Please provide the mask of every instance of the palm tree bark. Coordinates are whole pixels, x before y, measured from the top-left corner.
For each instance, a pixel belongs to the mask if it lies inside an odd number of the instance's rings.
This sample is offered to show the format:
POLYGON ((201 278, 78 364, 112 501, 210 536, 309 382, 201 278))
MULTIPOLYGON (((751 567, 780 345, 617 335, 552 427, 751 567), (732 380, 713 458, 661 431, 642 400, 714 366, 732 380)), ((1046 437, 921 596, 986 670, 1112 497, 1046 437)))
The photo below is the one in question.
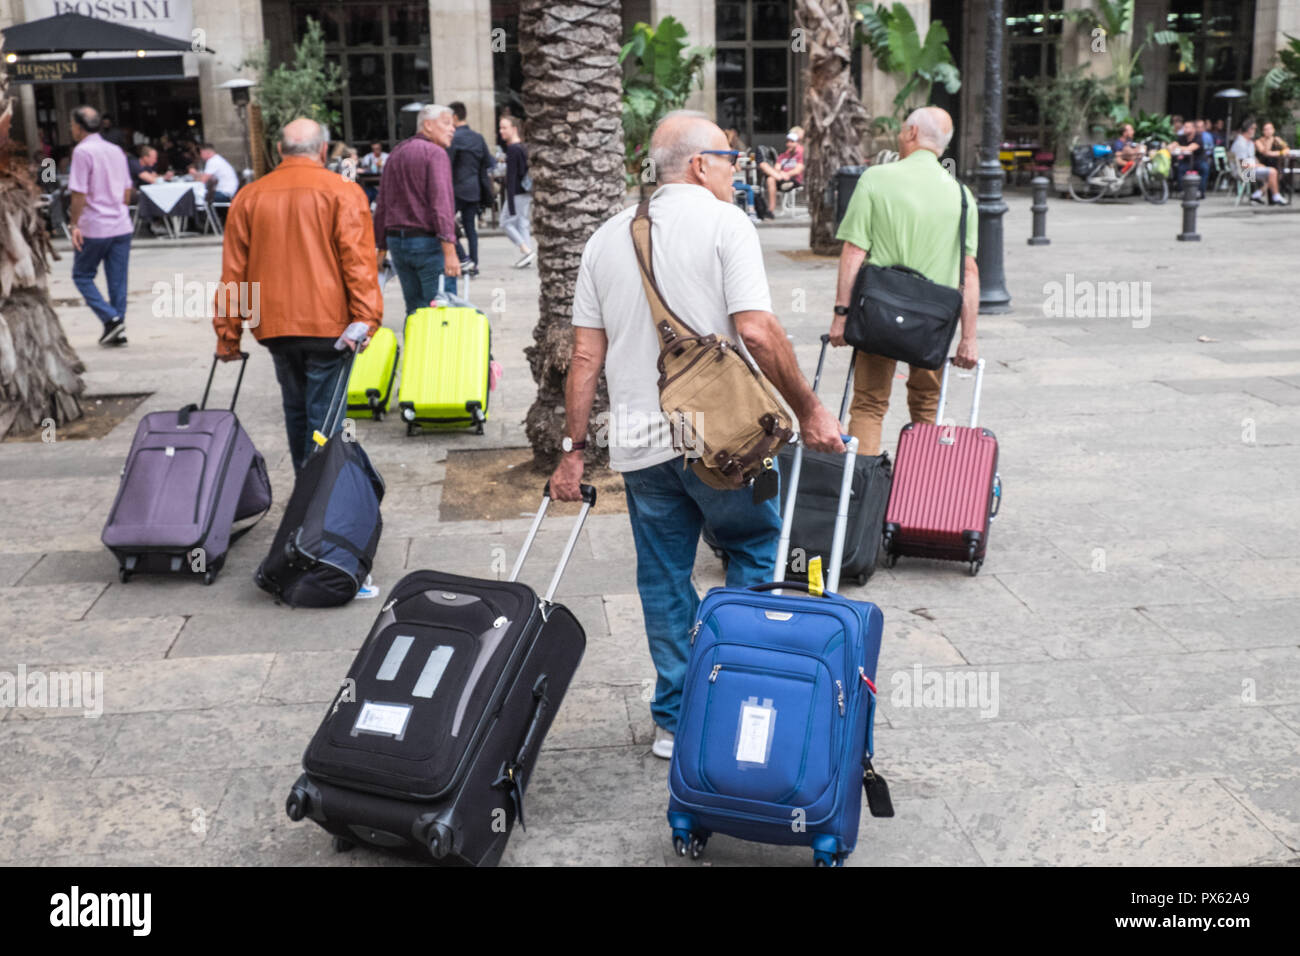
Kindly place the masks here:
POLYGON ((811 217, 810 248, 818 254, 836 254, 840 247, 834 236, 834 209, 823 202, 825 189, 840 166, 863 164, 866 160, 866 143, 871 117, 860 99, 851 75, 852 36, 853 22, 847 0, 797 0, 795 7, 796 22, 803 30, 808 70, 805 99, 805 183, 811 217))
POLYGON ((53 249, 38 210, 39 193, 27 170, 26 155, 9 137, 13 108, 4 67, 0 62, 0 441, 8 434, 32 431, 51 419, 56 426, 80 417, 82 412, 78 398, 84 390, 84 365, 71 347, 50 302, 46 281, 53 249))
MULTIPOLYGON (((549 469, 557 460, 565 430, 564 387, 572 355, 571 307, 583 248, 595 229, 622 207, 625 195, 622 121, 622 75, 618 59, 622 26, 619 0, 522 0, 519 18, 520 53, 524 72, 523 96, 530 173, 533 180, 533 235, 537 246, 540 289, 534 345, 525 350, 538 391, 524 423, 537 469, 549 469)), ((589 463, 607 462, 607 450, 592 441, 587 454, 589 463)), ((593 411, 593 419, 607 408, 608 401, 603 376, 593 411)))

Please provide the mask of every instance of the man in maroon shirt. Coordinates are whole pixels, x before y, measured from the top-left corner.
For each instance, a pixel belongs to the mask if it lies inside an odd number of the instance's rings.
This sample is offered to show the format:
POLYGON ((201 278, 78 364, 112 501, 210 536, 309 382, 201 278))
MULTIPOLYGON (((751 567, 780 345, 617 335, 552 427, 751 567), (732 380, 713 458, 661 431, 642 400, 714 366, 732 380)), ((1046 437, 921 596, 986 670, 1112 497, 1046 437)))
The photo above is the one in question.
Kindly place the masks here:
POLYGON ((419 308, 428 306, 438 291, 439 277, 447 275, 446 291, 454 293, 461 270, 455 247, 454 199, 451 166, 446 148, 450 145, 455 129, 450 108, 431 104, 420 111, 416 135, 399 143, 391 152, 382 173, 378 198, 373 218, 379 264, 381 268, 386 250, 391 254, 393 267, 400 281, 407 315, 419 308))

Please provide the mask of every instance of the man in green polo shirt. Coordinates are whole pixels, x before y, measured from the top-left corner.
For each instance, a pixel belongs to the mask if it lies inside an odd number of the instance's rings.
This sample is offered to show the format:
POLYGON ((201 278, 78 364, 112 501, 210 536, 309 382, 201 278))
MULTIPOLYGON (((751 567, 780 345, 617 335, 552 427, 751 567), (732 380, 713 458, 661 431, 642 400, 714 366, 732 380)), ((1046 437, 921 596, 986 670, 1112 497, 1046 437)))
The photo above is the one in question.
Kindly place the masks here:
MULTIPOLYGON (((978 218, 973 195, 944 169, 939 160, 954 133, 950 115, 941 108, 927 107, 913 111, 902 125, 899 141, 900 161, 870 168, 860 178, 836 237, 843 242, 839 266, 835 313, 829 334, 833 346, 843 346, 846 313, 854 280, 868 255, 877 266, 904 265, 920 272, 931 281, 957 288, 962 268, 966 272, 960 338, 954 362, 960 368, 973 368, 977 362, 976 321, 980 290, 976 261, 978 218), (964 248, 959 254, 958 241, 961 207, 961 191, 965 191, 968 207, 964 248)), ((849 430, 859 441, 859 454, 879 454, 883 420, 888 410, 897 361, 863 352, 857 358, 849 430)), ((908 403, 912 421, 934 422, 942 372, 911 367, 908 379, 908 403)))

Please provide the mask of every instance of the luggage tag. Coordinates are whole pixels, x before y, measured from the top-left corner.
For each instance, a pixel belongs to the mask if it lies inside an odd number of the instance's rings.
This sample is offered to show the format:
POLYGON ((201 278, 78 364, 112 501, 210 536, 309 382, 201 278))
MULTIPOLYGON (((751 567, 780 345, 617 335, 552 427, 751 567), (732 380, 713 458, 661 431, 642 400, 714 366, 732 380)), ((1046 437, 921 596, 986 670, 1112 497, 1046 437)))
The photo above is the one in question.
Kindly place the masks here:
POLYGON ((819 554, 809 560, 808 569, 808 574, 809 594, 813 596, 822 596, 824 593, 824 582, 822 570, 822 559, 819 554))
POLYGON ((764 471, 753 480, 753 503, 757 505, 775 497, 779 490, 779 476, 777 470, 773 468, 771 459, 765 459, 764 463, 765 467, 764 471))
POLYGON ((328 439, 318 430, 314 430, 313 435, 313 441, 319 446, 323 446, 327 444, 328 439))
POLYGON ((770 756, 777 712, 771 698, 765 698, 760 706, 757 696, 751 696, 741 704, 737 733, 736 756, 738 769, 742 770, 766 768, 770 756))

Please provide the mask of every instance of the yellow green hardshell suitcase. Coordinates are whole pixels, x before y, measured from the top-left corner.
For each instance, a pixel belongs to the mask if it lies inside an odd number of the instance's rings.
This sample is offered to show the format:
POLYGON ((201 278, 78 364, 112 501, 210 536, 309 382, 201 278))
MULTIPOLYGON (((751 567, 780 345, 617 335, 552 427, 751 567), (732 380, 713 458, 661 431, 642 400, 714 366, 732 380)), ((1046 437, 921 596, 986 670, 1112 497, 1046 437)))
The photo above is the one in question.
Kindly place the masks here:
POLYGON ((395 333, 390 328, 380 327, 372 337, 368 347, 356 356, 348 382, 347 407, 349 412, 369 410, 373 419, 381 420, 384 412, 388 409, 397 369, 397 359, 400 352, 395 333))
POLYGON ((480 435, 488 415, 491 335, 488 317, 462 299, 449 299, 463 304, 442 304, 438 299, 433 306, 416 310, 406 318, 398 405, 409 435, 418 433, 423 427, 472 428, 480 435))

